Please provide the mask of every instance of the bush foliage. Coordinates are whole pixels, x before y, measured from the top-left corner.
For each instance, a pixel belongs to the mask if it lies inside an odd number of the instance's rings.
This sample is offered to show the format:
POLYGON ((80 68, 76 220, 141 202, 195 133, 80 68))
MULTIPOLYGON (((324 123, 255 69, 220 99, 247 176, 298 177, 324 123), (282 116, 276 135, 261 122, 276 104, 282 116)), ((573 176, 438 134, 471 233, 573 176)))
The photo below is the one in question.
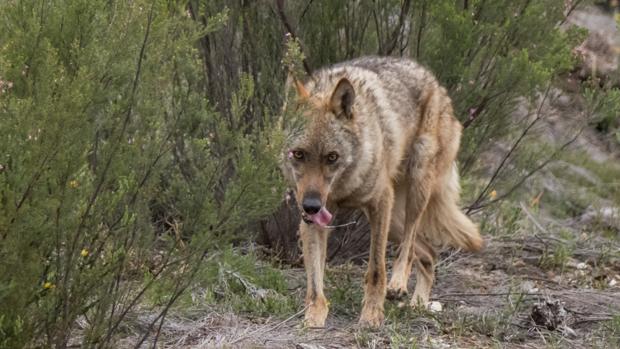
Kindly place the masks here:
POLYGON ((227 109, 219 112, 207 94, 196 40, 219 28, 229 19, 225 9, 212 15, 207 26, 193 20, 182 2, 155 2, 59 1, 34 3, 9 1, 0 4, 0 78, 11 85, 0 94, 0 167, 0 260, 0 347, 12 348, 28 345, 66 347, 75 331, 77 319, 83 324, 82 344, 105 346, 119 329, 119 323, 142 299, 145 292, 164 280, 173 285, 165 299, 171 305, 188 286, 200 263, 221 246, 241 237, 242 226, 273 210, 282 192, 274 154, 280 136, 269 130, 269 120, 248 120, 246 111, 255 91, 255 82, 246 74, 238 78, 227 109))

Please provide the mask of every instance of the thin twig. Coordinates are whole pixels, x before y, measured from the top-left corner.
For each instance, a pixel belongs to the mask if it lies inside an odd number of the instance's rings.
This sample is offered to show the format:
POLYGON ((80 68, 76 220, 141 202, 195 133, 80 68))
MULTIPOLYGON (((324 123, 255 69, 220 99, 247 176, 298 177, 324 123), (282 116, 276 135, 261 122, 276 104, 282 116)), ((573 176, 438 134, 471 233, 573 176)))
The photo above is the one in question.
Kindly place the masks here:
POLYGON ((592 316, 609 317, 613 317, 613 314, 611 313, 599 313, 583 312, 574 310, 564 307, 566 311, 567 311, 574 314, 584 316, 592 316))
POLYGON ((376 6, 374 6, 372 12, 373 17, 375 24, 375 28, 377 36, 378 50, 379 53, 383 52, 383 43, 381 31, 381 27, 378 19, 376 6))
POLYGON ((304 308, 282 321, 274 325, 262 327, 255 331, 246 334, 236 339, 228 344, 232 345, 241 341, 251 336, 259 334, 263 334, 274 330, 293 319, 304 313, 308 306, 305 306, 304 308))
POLYGON ((421 48, 422 35, 426 24, 426 17, 427 3, 425 0, 422 5, 422 8, 420 16, 420 23, 418 27, 416 42, 416 58, 420 60, 421 48))
POLYGON ((520 206, 522 210, 530 220, 541 232, 547 234, 545 235, 551 236, 547 230, 539 223, 525 205, 524 202, 520 202, 520 206))
POLYGON ((572 326, 590 322, 593 322, 608 321, 613 319, 612 315, 607 317, 602 317, 590 318, 582 319, 578 321, 576 321, 571 324, 572 326))
POLYGON ((563 25, 567 21, 570 16, 574 11, 581 3, 584 0, 576 0, 569 8, 566 12, 565 16, 564 17, 560 22, 558 25, 558 27, 563 25))
MULTIPOLYGON (((184 284, 180 283, 176 285, 175 289, 172 296, 163 309, 154 320, 152 320, 145 330, 144 334, 138 343, 133 348, 140 348, 149 335, 149 332, 159 320, 159 325, 153 341, 153 348, 156 348, 159 337, 166 317, 171 307, 192 283, 194 279, 206 257, 206 254, 203 250, 196 263, 192 263, 193 269, 187 272, 189 276, 184 284)), ((208 260, 213 258, 218 254, 212 254, 206 259, 208 260)))
MULTIPOLYGON (((286 15, 284 8, 284 0, 275 0, 276 4, 278 15, 282 23, 285 27, 288 33, 290 33, 292 38, 297 41, 301 43, 292 26, 286 15)), ((303 66, 306 73, 309 77, 312 76, 312 71, 308 63, 306 58, 304 57, 302 61, 303 66)))
POLYGON ((306 5, 302 11, 300 16, 299 21, 303 20, 306 14, 313 2, 313 0, 309 0, 306 5))
POLYGON ((471 213, 473 209, 477 208, 480 203, 484 198, 490 188, 498 177, 502 171, 508 160, 513 154, 525 137, 529 132, 533 126, 539 122, 542 118, 542 109, 548 97, 551 87, 550 83, 545 91, 545 92, 537 110, 536 116, 533 121, 528 124, 517 139, 509 150, 505 155, 496 169, 485 187, 480 193, 474 202, 469 206, 467 210, 467 214, 471 213))
POLYGON ((510 196, 528 179, 543 168, 556 159, 557 155, 563 151, 569 146, 574 143, 585 129, 586 126, 584 126, 568 141, 559 148, 547 159, 538 166, 533 169, 521 178, 520 180, 504 193, 500 195, 493 200, 488 201, 484 203, 480 203, 475 206, 469 206, 467 213, 474 213, 485 207, 489 206, 510 196))
POLYGON ((505 292, 501 293, 453 293, 449 294, 439 295, 431 299, 437 300, 445 298, 456 297, 490 297, 515 296, 543 296, 546 294, 540 293, 531 293, 509 292, 505 292))
POLYGON ((396 47, 399 39, 402 35, 405 19, 408 15, 411 5, 411 0, 404 0, 401 9, 397 26, 395 27, 389 42, 389 47, 385 50, 384 55, 390 55, 396 47))

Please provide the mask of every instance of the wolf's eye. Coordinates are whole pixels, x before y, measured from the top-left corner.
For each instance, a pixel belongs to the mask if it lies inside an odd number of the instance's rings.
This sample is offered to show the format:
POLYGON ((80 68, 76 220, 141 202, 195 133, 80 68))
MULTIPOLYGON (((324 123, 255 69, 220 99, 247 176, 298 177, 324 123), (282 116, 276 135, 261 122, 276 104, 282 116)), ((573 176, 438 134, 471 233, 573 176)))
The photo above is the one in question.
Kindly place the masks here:
POLYGON ((304 154, 303 151, 302 151, 297 150, 292 152, 293 156, 296 160, 302 160, 304 158, 304 154))
POLYGON ((332 152, 327 155, 327 162, 330 164, 332 164, 336 162, 339 156, 336 152, 332 152))

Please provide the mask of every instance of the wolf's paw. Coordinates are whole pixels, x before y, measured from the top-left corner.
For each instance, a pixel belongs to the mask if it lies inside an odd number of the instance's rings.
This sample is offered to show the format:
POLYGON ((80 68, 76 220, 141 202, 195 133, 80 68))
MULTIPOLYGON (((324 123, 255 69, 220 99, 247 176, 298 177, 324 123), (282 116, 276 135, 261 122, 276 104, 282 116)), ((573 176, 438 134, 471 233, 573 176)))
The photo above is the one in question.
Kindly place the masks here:
POLYGON ((410 301, 410 305, 412 308, 423 309, 428 309, 429 304, 430 304, 428 295, 419 294, 415 292, 410 301))
POLYGON ((328 307, 325 300, 325 302, 316 302, 309 305, 305 312, 304 325, 310 328, 321 328, 325 327, 325 323, 328 312, 328 307))
POLYGON ((390 280, 387 286, 387 291, 386 298, 390 300, 400 300, 404 298, 408 293, 407 287, 408 283, 408 274, 401 272, 395 271, 390 280))
POLYGON ((379 328, 383 324, 384 318, 383 308, 377 305, 366 305, 363 309, 359 321, 359 325, 362 327, 379 328))
POLYGON ((400 289, 390 288, 388 287, 386 295, 386 299, 391 300, 401 300, 405 298, 406 297, 408 293, 406 289, 400 289))

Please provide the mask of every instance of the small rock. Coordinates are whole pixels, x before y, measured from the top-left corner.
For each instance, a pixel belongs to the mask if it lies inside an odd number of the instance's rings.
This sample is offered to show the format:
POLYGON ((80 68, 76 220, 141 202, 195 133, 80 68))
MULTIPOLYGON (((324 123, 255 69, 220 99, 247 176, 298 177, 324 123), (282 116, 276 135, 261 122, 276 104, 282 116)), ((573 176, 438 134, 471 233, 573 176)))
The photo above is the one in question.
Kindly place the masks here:
POLYGON ((608 285, 609 287, 613 287, 614 286, 618 283, 616 279, 614 278, 613 278, 609 281, 608 285))
POLYGON ((432 348, 444 349, 448 349, 451 347, 450 344, 446 343, 443 339, 439 338, 429 338, 428 341, 428 343, 430 343, 432 348))
POLYGON ((555 103, 559 105, 559 106, 568 107, 570 106, 573 99, 569 96, 565 94, 560 94, 555 101, 555 103))
POLYGON ((314 344, 303 343, 299 343, 295 345, 297 349, 325 349, 325 347, 320 345, 314 344))
POLYGON ((428 308, 430 311, 435 313, 440 312, 444 309, 443 308, 442 304, 438 301, 433 301, 429 303, 428 308))
POLYGON ((261 288, 259 289, 250 290, 251 295, 255 298, 258 299, 263 300, 267 298, 269 296, 270 290, 261 288))
POLYGON ((620 207, 605 207, 599 208, 589 207, 584 214, 581 215, 580 220, 583 224, 594 225, 600 225, 615 229, 620 230, 620 207))
POLYGON ((536 293, 540 290, 535 286, 534 282, 528 280, 528 281, 523 282, 521 285, 521 290, 526 293, 536 293))
POLYGON ((564 325, 559 329, 562 333, 562 334, 568 337, 573 337, 573 338, 577 337, 577 333, 571 328, 565 325, 564 325))
POLYGON ((577 264, 576 267, 579 270, 583 270, 587 269, 587 264, 583 262, 581 262, 577 264))

